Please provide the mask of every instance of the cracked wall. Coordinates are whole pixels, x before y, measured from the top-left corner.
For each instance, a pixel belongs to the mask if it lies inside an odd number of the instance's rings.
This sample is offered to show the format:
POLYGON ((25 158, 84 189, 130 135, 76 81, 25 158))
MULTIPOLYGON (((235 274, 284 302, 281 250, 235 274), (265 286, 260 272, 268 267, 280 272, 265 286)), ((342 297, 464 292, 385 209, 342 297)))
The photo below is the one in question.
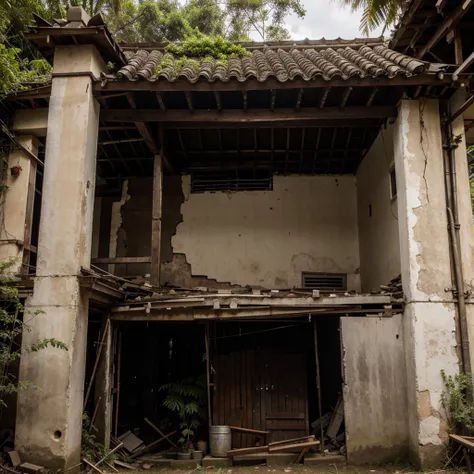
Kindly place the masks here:
POLYGON ((178 226, 172 240, 174 252, 185 256, 191 267, 193 275, 204 275, 209 278, 235 285, 249 285, 270 288, 283 288, 302 287, 302 272, 321 272, 348 273, 348 288, 355 291, 360 289, 356 191, 355 176, 332 177, 328 176, 275 176, 273 190, 264 192, 210 193, 193 194, 189 192, 190 186, 189 176, 184 176, 183 181, 184 204, 180 207, 184 219, 178 226))
POLYGON ((446 420, 441 404, 441 396, 444 386, 441 374, 442 368, 449 376, 459 371, 458 363, 455 319, 456 312, 451 293, 445 290, 452 287, 449 243, 447 225, 442 146, 438 102, 434 100, 404 100, 401 104, 398 118, 394 126, 394 139, 395 161, 398 183, 398 208, 403 289, 406 297, 404 317, 404 327, 408 389, 408 400, 410 447, 413 462, 422 466, 434 466, 440 463, 444 455, 447 438, 446 420))

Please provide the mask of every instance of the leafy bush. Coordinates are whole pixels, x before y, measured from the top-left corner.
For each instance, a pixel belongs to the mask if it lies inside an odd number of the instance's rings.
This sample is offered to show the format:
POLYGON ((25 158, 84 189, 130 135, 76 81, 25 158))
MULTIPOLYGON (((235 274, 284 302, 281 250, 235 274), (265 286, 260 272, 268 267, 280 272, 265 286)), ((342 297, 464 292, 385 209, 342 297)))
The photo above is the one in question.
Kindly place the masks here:
POLYGON ((179 426, 181 431, 181 436, 178 442, 185 451, 194 438, 196 429, 200 426, 202 421, 206 415, 205 411, 206 393, 206 376, 201 376, 196 378, 190 377, 175 383, 169 383, 160 387, 160 391, 166 391, 167 395, 163 401, 163 405, 177 414, 181 421, 179 426))
POLYGON ((460 374, 454 376, 448 376, 443 369, 441 372, 447 391, 441 395, 442 404, 447 413, 450 431, 456 431, 457 433, 467 435, 474 434, 474 416, 473 391, 472 374, 468 373, 460 374))

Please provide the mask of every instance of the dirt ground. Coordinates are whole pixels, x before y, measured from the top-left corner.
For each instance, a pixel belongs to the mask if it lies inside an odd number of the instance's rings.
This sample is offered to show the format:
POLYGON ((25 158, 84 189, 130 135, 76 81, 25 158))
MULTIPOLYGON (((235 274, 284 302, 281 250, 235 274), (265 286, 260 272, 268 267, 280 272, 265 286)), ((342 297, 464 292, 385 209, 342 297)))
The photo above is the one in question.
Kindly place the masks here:
MULTIPOLYGON (((268 467, 264 465, 254 466, 237 466, 226 468, 205 468, 201 467, 194 470, 181 470, 164 468, 160 469, 151 469, 146 472, 152 473, 169 474, 194 474, 207 472, 210 474, 414 474, 418 472, 412 466, 396 466, 392 465, 376 466, 343 466, 335 465, 330 465, 310 467, 302 465, 282 467, 268 467)), ((421 471, 425 474, 459 474, 464 471, 459 470, 440 470, 436 471, 421 471)), ((139 474, 131 471, 127 471, 127 474, 139 474)), ((142 474, 145 471, 138 471, 142 474)))

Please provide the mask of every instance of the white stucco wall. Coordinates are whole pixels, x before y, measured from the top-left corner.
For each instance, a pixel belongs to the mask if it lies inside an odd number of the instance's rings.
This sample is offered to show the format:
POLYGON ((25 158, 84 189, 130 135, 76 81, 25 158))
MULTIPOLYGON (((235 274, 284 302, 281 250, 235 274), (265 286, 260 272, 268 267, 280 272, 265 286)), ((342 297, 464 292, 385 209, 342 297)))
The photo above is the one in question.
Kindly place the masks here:
POLYGON ((172 240, 173 252, 184 254, 191 267, 193 275, 204 275, 222 282, 229 282, 233 284, 262 286, 268 288, 282 288, 301 287, 302 271, 348 273, 348 289, 360 289, 357 216, 356 178, 352 176, 335 177, 325 176, 275 176, 273 190, 266 192, 209 193, 191 194, 189 176, 184 176, 182 183, 185 200, 181 207, 182 219, 172 240))
POLYGON ((380 284, 385 284, 401 273, 398 221, 398 214, 396 198, 392 200, 390 185, 390 171, 393 167, 393 128, 390 124, 386 129, 381 131, 360 165, 357 172, 357 191, 359 236, 361 280, 362 291, 369 291, 373 289, 379 289, 380 284))

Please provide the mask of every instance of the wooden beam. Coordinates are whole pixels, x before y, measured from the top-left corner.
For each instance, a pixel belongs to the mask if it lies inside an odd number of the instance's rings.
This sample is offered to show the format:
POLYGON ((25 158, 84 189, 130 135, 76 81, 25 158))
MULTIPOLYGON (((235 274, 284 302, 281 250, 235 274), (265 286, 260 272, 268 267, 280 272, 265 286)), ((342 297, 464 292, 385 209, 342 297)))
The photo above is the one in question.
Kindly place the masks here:
POLYGON ((270 107, 271 111, 273 111, 275 110, 275 106, 277 90, 276 89, 272 89, 271 92, 271 100, 270 107))
POLYGON ((461 34, 459 28, 456 28, 455 33, 454 43, 455 57, 455 63, 458 64, 462 64, 464 60, 463 58, 462 43, 462 39, 461 34))
POLYGON ((348 87, 344 92, 341 101, 340 106, 341 108, 345 107, 346 104, 348 100, 349 96, 352 91, 353 88, 352 87, 348 87))
POLYGON ((465 112, 473 103, 474 105, 474 94, 464 102, 464 103, 456 112, 452 114, 450 118, 449 117, 448 122, 452 122, 465 112))
POLYGON ((270 447, 269 450, 270 453, 274 452, 291 451, 291 450, 307 448, 318 446, 320 445, 320 441, 309 441, 305 443, 299 443, 270 447))
POLYGON ((375 107, 346 107, 342 113, 340 107, 314 108, 302 108, 297 111, 293 109, 278 109, 273 112, 267 109, 250 109, 246 112, 239 110, 227 110, 220 112, 216 110, 195 110, 193 114, 185 110, 170 110, 166 111, 151 109, 111 109, 101 110, 100 120, 110 122, 164 122, 168 124, 172 122, 195 122, 200 124, 204 122, 219 124, 229 122, 237 123, 270 122, 277 122, 283 120, 290 122, 305 120, 319 120, 338 119, 393 118, 397 116, 397 111, 395 107, 377 106, 375 107))
POLYGON ((152 211, 152 222, 151 245, 151 267, 150 280, 152 285, 156 286, 160 285, 161 250, 161 229, 162 207, 162 193, 163 183, 162 160, 161 155, 156 155, 154 161, 153 186, 152 211))
POLYGON ((97 264, 120 264, 141 263, 151 263, 151 257, 101 257, 99 258, 92 258, 90 263, 97 264))
POLYGON ((320 369, 319 358, 318 341, 317 326, 317 322, 316 318, 313 318, 313 328, 314 348, 315 358, 316 378, 316 382, 318 397, 318 412, 320 423, 320 434, 321 452, 325 451, 324 450, 324 429, 322 421, 323 414, 322 409, 322 397, 321 382, 320 369))
POLYGON ((415 58, 422 59, 428 51, 438 43, 450 30, 456 26, 460 19, 464 16, 474 3, 474 0, 462 0, 458 6, 451 15, 450 14, 437 29, 435 33, 431 37, 428 41, 421 49, 417 54, 415 58))
MULTIPOLYGON (((302 79, 297 79, 283 83, 274 78, 268 78, 265 82, 260 82, 255 79, 249 79, 243 82, 233 79, 226 82, 219 81, 211 82, 204 80, 192 83, 185 79, 179 79, 175 82, 159 81, 154 82, 144 81, 109 80, 104 84, 96 81, 93 86, 94 91, 158 91, 162 92, 205 91, 213 92, 218 91, 265 90, 280 89, 317 88, 328 88, 328 81, 321 78, 315 78, 310 81, 302 79)), ((366 77, 362 78, 354 76, 347 79, 332 78, 330 82, 332 88, 339 87, 365 87, 404 86, 424 84, 441 84, 450 82, 449 74, 445 74, 444 78, 440 79, 434 74, 420 74, 408 77, 400 75, 390 78, 383 76, 372 78, 366 77)))
POLYGON ((298 92, 297 98, 295 106, 296 109, 299 109, 301 105, 302 97, 303 99, 304 89, 302 88, 300 88, 298 92))

